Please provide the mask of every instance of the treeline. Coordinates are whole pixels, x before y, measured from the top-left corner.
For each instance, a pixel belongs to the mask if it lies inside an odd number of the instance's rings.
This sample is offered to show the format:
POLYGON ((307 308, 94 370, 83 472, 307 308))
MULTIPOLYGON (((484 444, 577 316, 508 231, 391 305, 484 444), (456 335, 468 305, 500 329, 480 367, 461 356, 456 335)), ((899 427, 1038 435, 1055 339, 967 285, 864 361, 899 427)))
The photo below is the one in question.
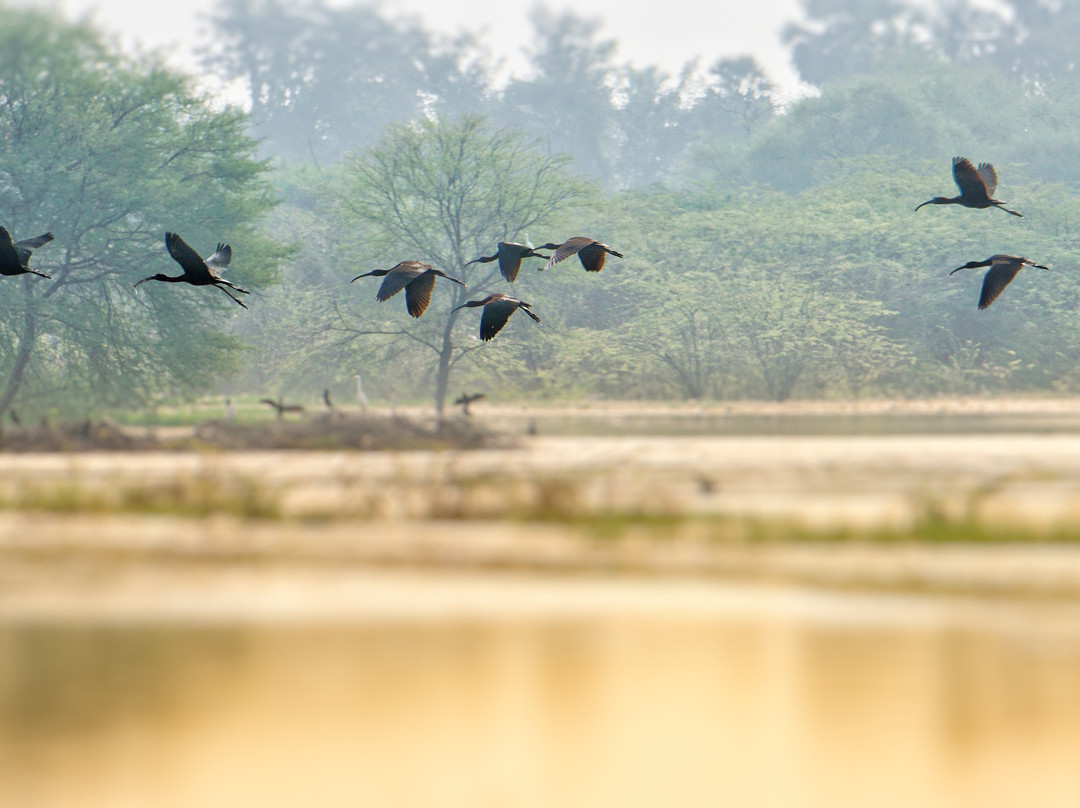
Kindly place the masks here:
POLYGON ((360 373, 369 397, 382 402, 428 400, 468 387, 504 398, 767 398, 1078 391, 1080 245, 1076 236, 1080 95, 1071 48, 1080 32, 1080 8, 1015 0, 997 13, 961 0, 934 3, 805 1, 804 19, 784 32, 798 70, 817 91, 782 105, 767 77, 750 58, 688 66, 675 77, 624 65, 598 22, 538 10, 532 14, 528 74, 496 87, 491 57, 473 37, 446 38, 372 8, 224 0, 218 6, 205 68, 250 87, 252 111, 222 110, 154 60, 115 53, 94 31, 6 8, 0 54, 0 219, 17 237, 53 230, 57 240, 34 256, 56 281, 0 280, 0 362, 7 400, 60 410, 141 405, 212 390, 305 396, 329 387, 344 396, 360 373), (512 321, 492 343, 478 343, 475 317, 448 315, 462 294, 439 286, 423 319, 409 319, 397 298, 380 305, 354 275, 406 259, 425 260, 469 282, 468 298, 503 290, 531 302, 545 326, 512 321), (256 292, 251 312, 236 312, 193 291, 132 295, 130 283, 169 263, 160 239, 167 228, 208 252, 219 239, 234 243, 236 281, 256 292), (513 288, 487 265, 462 266, 503 240, 558 241, 579 233, 599 238, 627 255, 593 276, 569 261, 542 275, 527 263, 513 288), (1025 215, 915 205, 953 190, 949 162, 955 154, 997 165, 1000 196, 1025 215), (1000 251, 1032 257, 1053 271, 1024 270, 991 309, 976 311, 980 274, 948 271, 1000 251))

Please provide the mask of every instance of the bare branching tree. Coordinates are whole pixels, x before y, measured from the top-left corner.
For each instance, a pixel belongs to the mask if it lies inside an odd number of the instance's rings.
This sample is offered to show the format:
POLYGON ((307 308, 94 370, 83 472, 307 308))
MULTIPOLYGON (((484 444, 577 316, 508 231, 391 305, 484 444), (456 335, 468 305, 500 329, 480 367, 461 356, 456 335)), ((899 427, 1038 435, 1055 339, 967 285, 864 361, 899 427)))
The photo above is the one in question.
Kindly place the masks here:
POLYGON ((392 128, 373 149, 346 159, 343 187, 338 191, 338 210, 346 225, 361 228, 366 234, 365 249, 356 258, 365 262, 387 255, 396 260, 422 260, 467 281, 468 289, 452 284, 436 290, 431 308, 421 320, 407 322, 397 331, 402 337, 419 342, 436 356, 434 400, 437 412, 442 414, 452 367, 471 349, 454 340, 454 315, 447 312, 501 278, 485 265, 464 266, 468 261, 492 249, 499 240, 513 240, 554 213, 589 197, 590 187, 565 173, 568 158, 547 153, 538 141, 512 128, 494 130, 480 117, 468 116, 454 120, 426 119, 392 128))

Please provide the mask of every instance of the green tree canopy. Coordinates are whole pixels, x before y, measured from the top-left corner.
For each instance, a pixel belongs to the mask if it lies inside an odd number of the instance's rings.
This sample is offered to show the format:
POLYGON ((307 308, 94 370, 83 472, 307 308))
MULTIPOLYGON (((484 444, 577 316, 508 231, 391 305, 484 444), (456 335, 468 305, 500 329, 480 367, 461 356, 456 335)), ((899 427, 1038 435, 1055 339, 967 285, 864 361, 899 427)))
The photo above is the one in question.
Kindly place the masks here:
MULTIPOLYGON (((434 354, 435 403, 441 413, 452 366, 476 346, 476 341, 454 329, 456 316, 446 316, 449 309, 496 286, 507 287, 491 264, 464 265, 475 257, 491 253, 499 240, 515 241, 565 207, 585 199, 589 188, 565 173, 566 158, 547 154, 536 140, 515 129, 491 129, 482 118, 471 116, 448 120, 427 118, 393 128, 374 148, 347 159, 335 199, 343 228, 363 235, 363 248, 352 247, 345 268, 354 274, 380 260, 390 266, 402 260, 421 260, 467 281, 469 290, 449 283, 437 285, 430 309, 421 319, 407 323, 396 299, 364 317, 380 323, 373 328, 359 326, 357 337, 388 340, 395 351, 405 342, 434 354)), ((476 322, 470 322, 468 334, 476 334, 476 322)))
POLYGON ((238 343, 225 332, 226 320, 243 312, 222 295, 185 287, 131 289, 134 281, 158 271, 179 274, 162 243, 166 230, 178 232, 205 256, 222 240, 234 244, 233 280, 253 289, 273 280, 278 249, 256 236, 255 222, 273 203, 265 177, 267 166, 253 159, 254 143, 245 133, 247 120, 239 111, 215 109, 191 92, 186 81, 151 59, 130 59, 114 52, 96 31, 84 25, 62 25, 50 14, 3 8, 0 19, 0 221, 19 239, 50 230, 57 239, 36 252, 34 262, 55 277, 50 281, 30 276, 0 279, 0 363, 5 381, 0 393, 0 409, 16 399, 70 411, 99 406, 131 406, 168 393, 189 393, 207 387, 236 362, 238 343))

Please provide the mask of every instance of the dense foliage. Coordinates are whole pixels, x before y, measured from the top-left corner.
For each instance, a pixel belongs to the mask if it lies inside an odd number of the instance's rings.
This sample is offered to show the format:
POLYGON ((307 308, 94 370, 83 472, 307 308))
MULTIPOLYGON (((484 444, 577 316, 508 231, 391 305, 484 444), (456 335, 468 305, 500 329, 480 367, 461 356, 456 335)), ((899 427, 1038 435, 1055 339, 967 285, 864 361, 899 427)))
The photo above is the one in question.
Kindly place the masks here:
POLYGON ((4 10, 0 39, 0 222, 19 240, 51 230, 56 240, 36 251, 31 264, 53 275, 52 281, 29 275, 0 279, 0 412, 16 401, 42 413, 145 404, 163 395, 187 395, 206 390, 238 362, 242 343, 225 330, 225 319, 239 309, 222 295, 195 295, 190 288, 132 288, 134 281, 158 271, 180 272, 163 247, 165 230, 178 231, 207 255, 219 239, 232 241, 237 253, 236 278, 254 289, 274 276, 274 251, 251 228, 271 202, 265 165, 251 158, 253 148, 241 112, 213 109, 190 92, 185 81, 151 60, 131 61, 112 52, 97 33, 83 26, 58 25, 49 14, 4 10))
MULTIPOLYGON (((597 22, 538 10, 532 17, 531 72, 498 89, 477 79, 474 40, 457 53, 454 86, 471 88, 468 101, 423 82, 414 84, 423 126, 409 131, 436 144, 441 121, 459 113, 484 113, 494 132, 507 125, 542 136, 579 177, 598 179, 608 190, 604 198, 548 217, 530 233, 535 243, 588 233, 626 253, 595 277, 571 260, 543 276, 526 268, 512 289, 546 320, 542 329, 519 326, 485 346, 469 346, 455 372, 459 383, 509 397, 787 398, 794 396, 914 395, 1077 390, 1077 241, 1068 224, 1076 219, 1077 87, 1067 32, 1079 33, 1080 16, 1066 7, 1024 2, 998 14, 962 0, 922 3, 806 0, 803 18, 784 33, 801 73, 819 88, 779 110, 774 88, 752 60, 725 59, 703 70, 691 63, 678 77, 622 65, 597 22), (996 163, 1001 179, 998 193, 1027 217, 955 208, 913 208, 934 195, 954 195, 949 162, 957 153, 996 163), (962 264, 1000 252, 1028 255, 1054 271, 1024 270, 992 308, 975 309, 982 272, 947 273, 962 264), (1039 54, 1021 59, 1023 42, 1040 42, 1039 54)), ((353 301, 370 290, 319 288, 334 316, 311 321, 302 375, 278 375, 282 385, 314 389, 313 368, 338 385, 362 368, 374 394, 392 401, 426 396, 436 382, 430 355, 456 290, 447 290, 431 321, 409 322, 393 307, 353 301)), ((321 166, 319 181, 285 186, 296 218, 349 222, 348 230, 321 245, 326 262, 358 270, 409 258, 428 260, 453 273, 505 234, 523 236, 524 229, 507 224, 461 252, 405 238, 407 220, 389 240, 387 194, 368 195, 361 222, 340 190, 361 165, 383 162, 406 145, 399 128, 379 140, 374 131, 400 119, 354 125, 351 158, 321 166)), ((423 65, 454 47, 430 35, 414 39, 423 65)), ((436 211, 417 222, 418 233, 458 227, 436 211)), ((272 7, 248 5, 245 13, 255 19, 272 7)), ((433 167, 438 182, 450 182, 451 172, 433 167)))
POLYGON ((688 64, 677 76, 624 63, 596 20, 535 10, 526 72, 499 84, 491 57, 473 36, 447 38, 368 6, 220 0, 206 66, 250 89, 251 114, 213 107, 153 60, 122 58, 85 27, 56 25, 37 14, 5 10, 0 59, 0 218, 20 238, 51 229, 58 238, 34 257, 56 280, 0 279, 0 354, 11 399, 41 401, 58 394, 111 406, 214 389, 296 396, 349 392, 358 373, 375 401, 443 400, 460 385, 503 397, 770 398, 1080 390, 1077 268, 1080 92, 1073 53, 1080 13, 1067 3, 1007 0, 992 7, 963 0, 808 0, 783 36, 810 91, 784 101, 752 58, 688 64), (166 228, 179 231, 202 251, 225 239, 238 248, 237 280, 246 286, 274 280, 247 314, 222 297, 173 288, 130 292, 133 280, 170 266, 159 239, 166 228), (599 238, 626 254, 594 276, 572 259, 541 275, 528 262, 512 287, 488 265, 463 266, 505 239, 543 243, 581 234, 599 238), (406 259, 424 260, 469 282, 467 293, 440 281, 424 318, 409 319, 401 301, 373 302, 377 279, 348 285, 351 276, 406 259), (951 207, 913 208, 933 196, 954 194, 949 163, 954 154, 996 164, 1001 179, 997 193, 1026 217, 951 207), (492 291, 507 291, 532 303, 545 325, 514 321, 490 344, 475 340, 476 311, 449 317, 451 306, 492 291), (976 310, 981 271, 947 272, 998 252, 1026 255, 1053 270, 1024 269, 992 308, 976 310))

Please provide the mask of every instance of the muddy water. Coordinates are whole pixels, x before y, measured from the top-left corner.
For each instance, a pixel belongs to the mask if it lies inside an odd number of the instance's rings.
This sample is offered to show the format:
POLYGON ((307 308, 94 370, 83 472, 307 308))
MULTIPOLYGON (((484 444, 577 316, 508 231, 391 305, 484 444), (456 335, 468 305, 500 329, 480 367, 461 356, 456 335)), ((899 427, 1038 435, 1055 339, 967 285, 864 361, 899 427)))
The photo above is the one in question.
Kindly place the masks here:
POLYGON ((1080 806, 1080 559, 1075 546, 741 545, 600 540, 527 515, 621 512, 777 515, 818 524, 902 524, 926 502, 995 523, 1074 525, 1080 513, 1080 434, 989 430, 961 435, 770 434, 579 439, 542 436, 510 451, 468 453, 0 456, 0 639, 0 806, 23 808, 235 808, 239 806, 563 807, 728 806, 735 808, 996 808, 1080 806))
MULTIPOLYGON (((695 584, 525 581, 503 591, 510 617, 500 617, 498 585, 485 609, 444 592, 439 610, 414 612, 404 597, 386 599, 364 616, 318 621, 216 620, 8 621, 0 625, 0 804, 38 808, 353 806, 713 806, 810 807, 1075 806, 1080 798, 1080 616, 1074 607, 695 584)), ((475 598, 483 581, 463 585, 475 598)))

